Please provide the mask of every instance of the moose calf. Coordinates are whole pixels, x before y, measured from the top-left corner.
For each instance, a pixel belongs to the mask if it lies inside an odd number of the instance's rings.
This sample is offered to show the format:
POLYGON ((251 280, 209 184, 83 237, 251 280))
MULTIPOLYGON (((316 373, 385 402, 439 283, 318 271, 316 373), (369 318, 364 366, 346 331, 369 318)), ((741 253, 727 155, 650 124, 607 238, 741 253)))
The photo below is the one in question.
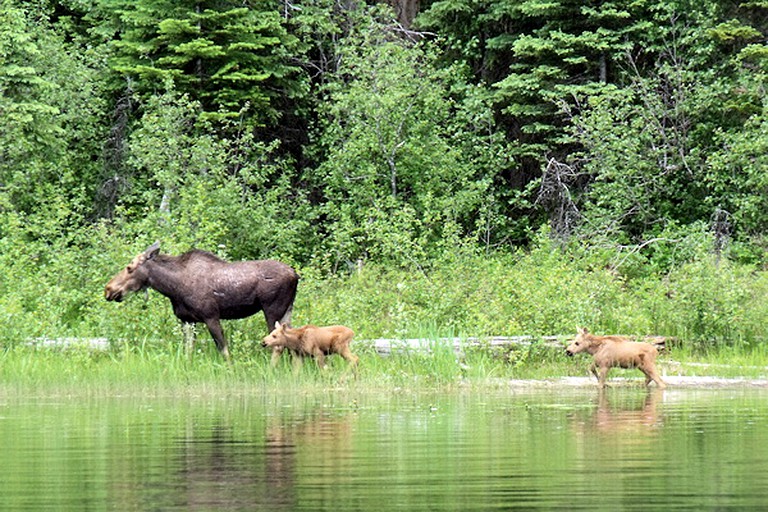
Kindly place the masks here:
MULTIPOLYGON (((354 335, 352 329, 342 325, 336 325, 324 327, 319 327, 312 325, 308 325, 298 328, 293 328, 276 321, 274 330, 262 340, 262 346, 274 349, 289 349, 293 354, 296 361, 305 356, 314 356, 319 367, 325 369, 325 355, 338 354, 345 358, 353 366, 357 366, 358 358, 350 350, 349 345, 354 335)), ((276 365, 276 359, 271 362, 276 365)))
POLYGON ((637 368, 645 374, 646 378, 645 385, 649 385, 652 379, 659 388, 666 388, 665 384, 660 377, 655 366, 655 361, 658 353, 657 348, 649 343, 641 342, 633 342, 624 337, 618 336, 597 336, 589 333, 586 328, 579 328, 576 337, 566 349, 566 355, 571 356, 581 352, 586 352, 593 356, 593 362, 590 368, 591 373, 597 377, 600 388, 606 387, 606 380, 609 369, 613 367, 630 368, 637 368))

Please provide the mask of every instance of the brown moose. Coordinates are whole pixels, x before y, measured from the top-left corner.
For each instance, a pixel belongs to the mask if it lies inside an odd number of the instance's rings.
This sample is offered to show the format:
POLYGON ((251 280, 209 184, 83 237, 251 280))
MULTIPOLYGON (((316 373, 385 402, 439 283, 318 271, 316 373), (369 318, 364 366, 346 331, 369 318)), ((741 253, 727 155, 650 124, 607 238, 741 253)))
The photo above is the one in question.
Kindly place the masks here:
MULTIPOLYGON (((263 310, 268 328, 279 321, 289 324, 299 278, 293 268, 283 263, 272 260, 227 262, 208 252, 195 249, 179 256, 159 254, 159 241, 145 251, 134 258, 129 265, 115 275, 105 287, 105 298, 109 301, 121 301, 127 293, 152 288, 170 299, 174 313, 184 324, 205 323, 221 354, 229 361, 227 342, 220 323, 221 319, 241 319, 263 310)), ((273 360, 279 356, 280 351, 274 351, 273 360)))
POLYGON ((601 388, 605 388, 608 371, 613 367, 630 368, 637 368, 646 375, 645 386, 649 385, 652 379, 660 389, 667 387, 656 370, 655 363, 658 351, 654 345, 644 342, 633 342, 622 336, 597 336, 589 333, 586 328, 579 328, 576 337, 566 349, 566 355, 572 356, 578 353, 586 352, 593 356, 593 362, 590 367, 590 372, 596 377, 601 388))
MULTIPOLYGON (((312 325, 308 325, 298 328, 291 328, 276 321, 274 330, 263 339, 262 345, 266 347, 288 349, 293 353, 295 365, 299 363, 304 356, 314 356, 319 368, 325 368, 325 355, 339 354, 349 362, 355 368, 359 359, 350 350, 349 345, 354 335, 353 330, 343 325, 336 325, 324 327, 319 327, 312 325)), ((276 363, 275 357, 272 364, 276 363)))

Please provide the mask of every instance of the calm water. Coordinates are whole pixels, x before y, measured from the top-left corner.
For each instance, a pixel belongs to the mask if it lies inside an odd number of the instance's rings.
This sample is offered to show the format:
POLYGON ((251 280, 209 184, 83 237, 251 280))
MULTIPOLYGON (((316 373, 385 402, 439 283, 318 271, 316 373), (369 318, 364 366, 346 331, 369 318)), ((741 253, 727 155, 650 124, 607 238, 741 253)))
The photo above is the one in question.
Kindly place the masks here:
POLYGON ((445 394, 316 394, 210 398, 8 399, 0 399, 0 510, 119 510, 123 511, 346 510, 727 510, 765 509, 768 504, 768 389, 682 389, 648 393, 639 389, 611 389, 602 396, 596 390, 567 388, 445 394))

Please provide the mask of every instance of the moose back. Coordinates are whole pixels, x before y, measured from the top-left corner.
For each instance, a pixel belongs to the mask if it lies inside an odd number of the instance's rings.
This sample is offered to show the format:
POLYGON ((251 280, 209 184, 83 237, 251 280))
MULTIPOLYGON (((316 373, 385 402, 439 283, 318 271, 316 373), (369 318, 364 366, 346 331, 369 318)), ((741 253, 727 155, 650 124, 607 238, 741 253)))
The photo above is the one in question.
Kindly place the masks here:
POLYGON ((105 289, 105 298, 109 301, 121 301, 128 293, 150 288, 169 298, 175 315, 184 323, 205 323, 221 354, 229 361, 227 342, 220 323, 221 319, 241 319, 263 310, 268 328, 279 322, 289 324, 299 279, 298 275, 292 267, 274 260, 227 262, 208 252, 197 250, 192 250, 179 256, 172 256, 158 253, 161 245, 157 242, 136 257, 110 280, 105 289))

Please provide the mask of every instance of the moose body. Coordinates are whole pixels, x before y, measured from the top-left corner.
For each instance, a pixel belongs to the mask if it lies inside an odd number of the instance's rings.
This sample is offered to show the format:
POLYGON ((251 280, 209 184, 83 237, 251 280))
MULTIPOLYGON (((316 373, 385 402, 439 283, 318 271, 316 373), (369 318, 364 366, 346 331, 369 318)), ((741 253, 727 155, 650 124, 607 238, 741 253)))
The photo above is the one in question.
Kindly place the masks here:
POLYGON ((325 368, 325 355, 338 354, 345 358, 352 366, 356 366, 359 358, 350 351, 349 345, 354 335, 353 330, 343 325, 337 325, 322 327, 308 325, 298 328, 291 328, 277 321, 274 330, 262 340, 263 346, 275 349, 289 349, 293 354, 296 362, 306 356, 314 357, 319 367, 325 368))
POLYGON ((649 385, 651 381, 655 381, 659 388, 664 388, 665 384, 660 377, 655 366, 655 361, 659 351, 654 345, 644 342, 633 342, 622 336, 597 336, 589 333, 586 328, 579 328, 576 337, 566 349, 566 354, 572 356, 581 352, 586 352, 593 356, 593 362, 589 370, 596 377, 601 388, 605 388, 608 371, 613 367, 630 368, 637 368, 646 375, 645 385, 649 385))
POLYGON ((127 293, 151 288, 169 298, 175 315, 186 324, 205 323, 221 354, 229 361, 227 342, 220 323, 224 319, 241 319, 262 311, 269 327, 280 321, 289 324, 299 279, 294 269, 283 263, 272 260, 227 262, 208 252, 193 250, 179 256, 159 254, 159 243, 155 243, 144 252, 136 256, 130 264, 111 279, 105 289, 105 298, 109 301, 121 301, 127 293))

